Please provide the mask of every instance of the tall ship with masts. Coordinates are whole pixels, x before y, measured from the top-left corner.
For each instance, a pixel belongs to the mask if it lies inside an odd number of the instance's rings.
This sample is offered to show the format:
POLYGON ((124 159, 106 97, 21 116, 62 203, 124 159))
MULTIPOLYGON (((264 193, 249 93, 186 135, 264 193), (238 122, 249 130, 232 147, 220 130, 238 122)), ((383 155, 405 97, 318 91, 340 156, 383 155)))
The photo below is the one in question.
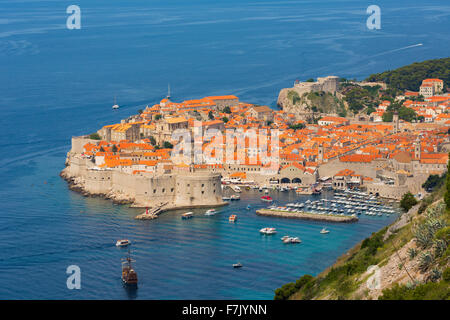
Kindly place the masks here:
POLYGON ((135 262, 135 260, 132 260, 130 255, 130 251, 128 251, 128 253, 127 257, 122 259, 123 260, 122 265, 122 280, 125 285, 133 286, 137 286, 138 280, 137 274, 135 270, 134 270, 132 266, 132 262, 135 262))

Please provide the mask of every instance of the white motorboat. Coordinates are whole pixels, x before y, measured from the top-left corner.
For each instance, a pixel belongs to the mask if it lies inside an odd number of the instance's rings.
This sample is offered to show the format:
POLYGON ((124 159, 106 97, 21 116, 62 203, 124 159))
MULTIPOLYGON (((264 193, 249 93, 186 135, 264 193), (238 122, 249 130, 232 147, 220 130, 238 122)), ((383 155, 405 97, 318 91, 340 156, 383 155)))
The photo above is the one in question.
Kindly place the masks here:
POLYGON ((216 212, 218 212, 214 209, 210 209, 206 211, 205 215, 208 216, 215 215, 216 212))
POLYGON ((267 235, 272 235, 277 233, 276 228, 271 228, 268 227, 260 229, 260 233, 267 235))
POLYGON ((319 232, 322 234, 328 234, 330 231, 325 228, 324 228, 319 232))
POLYGON ((131 244, 131 243, 132 242, 127 239, 120 239, 122 240, 117 240, 116 245, 118 247, 123 247, 127 246, 131 244))

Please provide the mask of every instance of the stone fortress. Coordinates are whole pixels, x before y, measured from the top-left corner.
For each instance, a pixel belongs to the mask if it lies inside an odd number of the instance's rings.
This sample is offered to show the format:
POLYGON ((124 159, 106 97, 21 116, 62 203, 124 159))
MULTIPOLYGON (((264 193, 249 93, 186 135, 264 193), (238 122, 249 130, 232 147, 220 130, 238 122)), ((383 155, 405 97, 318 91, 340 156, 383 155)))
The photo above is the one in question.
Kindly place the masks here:
POLYGON ((339 81, 339 77, 335 76, 329 76, 325 77, 319 77, 316 82, 302 82, 296 81, 293 88, 301 97, 305 93, 322 91, 331 93, 333 94, 337 92, 338 88, 339 81))
POLYGON ((97 142, 86 137, 72 137, 72 149, 67 153, 66 168, 62 171, 61 176, 70 182, 71 188, 82 192, 87 195, 97 195, 112 199, 120 203, 131 203, 137 207, 154 207, 163 206, 167 209, 206 207, 220 206, 225 204, 222 200, 221 175, 219 173, 196 170, 191 167, 180 170, 174 170, 163 165, 155 173, 143 172, 137 172, 129 173, 119 169, 98 168, 90 158, 82 156, 84 144, 97 142))

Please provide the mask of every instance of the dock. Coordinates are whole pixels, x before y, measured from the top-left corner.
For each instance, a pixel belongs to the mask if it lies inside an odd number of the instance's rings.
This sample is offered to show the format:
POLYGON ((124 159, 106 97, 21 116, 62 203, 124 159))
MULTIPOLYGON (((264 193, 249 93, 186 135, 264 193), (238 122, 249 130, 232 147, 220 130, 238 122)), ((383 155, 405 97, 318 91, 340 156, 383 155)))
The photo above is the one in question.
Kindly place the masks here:
POLYGON ((274 209, 260 209, 256 211, 256 215, 277 217, 298 219, 319 221, 332 222, 342 222, 346 223, 355 222, 359 221, 358 217, 352 216, 346 216, 327 214, 319 214, 304 212, 295 212, 285 211, 274 209))
POLYGON ((148 211, 148 213, 145 212, 141 214, 136 216, 135 219, 140 220, 152 220, 158 218, 158 215, 163 212, 163 207, 169 203, 167 202, 155 207, 148 211))

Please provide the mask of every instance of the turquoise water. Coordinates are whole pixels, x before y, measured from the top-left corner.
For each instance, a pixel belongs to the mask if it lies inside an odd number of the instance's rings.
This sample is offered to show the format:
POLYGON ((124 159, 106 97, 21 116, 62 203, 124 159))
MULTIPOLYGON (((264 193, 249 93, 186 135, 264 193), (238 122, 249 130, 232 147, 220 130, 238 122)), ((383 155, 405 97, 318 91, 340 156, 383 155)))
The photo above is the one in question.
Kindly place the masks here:
MULTIPOLYGON (((260 217, 244 208, 250 202, 255 209, 261 204, 252 191, 243 193, 241 201, 233 203, 214 217, 196 216, 193 220, 182 221, 176 213, 163 214, 158 220, 145 222, 132 220, 139 211, 99 199, 85 198, 68 190, 66 183, 58 176, 70 146, 70 137, 95 131, 101 126, 119 121, 146 105, 158 102, 165 94, 169 81, 175 101, 217 94, 236 94, 244 101, 274 106, 279 89, 292 85, 293 80, 334 74, 345 77, 361 79, 371 74, 414 62, 448 55, 448 27, 450 7, 447 1, 377 1, 382 10, 382 29, 376 32, 365 29, 367 4, 356 1, 147 1, 76 1, 82 11, 82 30, 65 30, 67 3, 59 1, 34 1, 0 2, 0 155, 0 298, 23 299, 164 299, 201 298, 222 299, 272 299, 274 289, 307 273, 317 274, 353 245, 392 221, 393 217, 362 217, 358 224, 328 224, 331 233, 324 237, 318 233, 324 225, 311 222, 260 217), (120 260, 126 251, 114 247, 116 239, 124 237, 131 238, 140 285, 136 292, 125 291, 120 282, 120 260), (73 264, 81 267, 81 290, 67 290, 65 268, 73 264), (279 239, 283 233, 299 236, 304 243, 286 247, 279 239), (257 230, 266 226, 275 226, 280 236, 262 237, 257 230), (230 213, 238 213, 239 221, 231 226, 227 219, 230 213), (114 94, 122 109, 111 112, 114 94), (230 266, 239 259, 245 267, 237 271, 230 266), (420 47, 401 49, 422 42, 420 47)), ((295 194, 273 193, 273 197, 282 203, 291 201, 295 194)))

